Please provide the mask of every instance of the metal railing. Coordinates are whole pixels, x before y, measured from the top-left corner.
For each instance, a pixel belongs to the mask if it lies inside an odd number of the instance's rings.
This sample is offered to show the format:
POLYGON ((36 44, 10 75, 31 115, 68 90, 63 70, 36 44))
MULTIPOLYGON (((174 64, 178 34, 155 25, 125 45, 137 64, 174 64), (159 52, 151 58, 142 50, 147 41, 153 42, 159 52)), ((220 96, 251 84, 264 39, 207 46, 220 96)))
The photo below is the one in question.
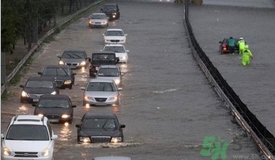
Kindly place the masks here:
POLYGON ((23 58, 17 65, 13 70, 7 77, 5 82, 1 87, 1 96, 7 88, 8 83, 9 83, 20 70, 26 62, 33 54, 43 43, 46 39, 52 35, 61 27, 75 18, 75 17, 91 8, 91 7, 96 5, 104 1, 105 0, 100 0, 96 1, 84 8, 78 11, 73 14, 66 17, 53 28, 47 32, 44 36, 39 39, 38 41, 23 58))
POLYGON ((239 97, 229 85, 209 59, 201 48, 196 39, 193 33, 192 27, 189 21, 189 3, 185 3, 185 11, 184 18, 183 22, 188 34, 188 39, 191 49, 193 56, 205 74, 209 81, 213 85, 215 90, 220 97, 222 99, 228 104, 227 106, 233 116, 238 123, 251 137, 257 145, 262 155, 264 155, 266 159, 273 160, 275 153, 275 138, 261 122, 257 118, 247 107, 241 100, 239 97))

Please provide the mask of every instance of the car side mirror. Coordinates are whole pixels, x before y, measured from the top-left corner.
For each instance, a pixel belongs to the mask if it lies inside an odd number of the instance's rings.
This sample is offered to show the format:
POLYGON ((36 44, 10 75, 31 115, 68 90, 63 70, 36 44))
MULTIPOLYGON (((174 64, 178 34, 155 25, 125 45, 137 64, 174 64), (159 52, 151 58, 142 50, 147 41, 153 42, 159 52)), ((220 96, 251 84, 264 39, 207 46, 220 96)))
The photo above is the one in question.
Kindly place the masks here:
POLYGON ((24 88, 24 85, 19 85, 20 88, 24 88))
POLYGON ((85 90, 85 87, 80 87, 81 90, 85 90))
POLYGON ((54 140, 58 138, 58 135, 53 135, 52 138, 52 140, 54 140))
POLYGON ((40 75, 42 75, 42 72, 36 72, 40 75))
POLYGON ((80 128, 80 124, 78 124, 74 125, 78 128, 80 128))
POLYGON ((121 123, 120 128, 125 128, 127 126, 123 124, 122 125, 121 123))
POLYGON ((126 52, 129 52, 129 50, 126 50, 126 52))
POLYGON ((128 34, 125 34, 126 37, 128 34))
POLYGON ((219 41, 219 43, 222 43, 222 41, 219 41))
POLYGON ((123 88, 118 88, 118 91, 121 91, 122 89, 123 88))
POLYGON ((4 139, 4 134, 1 134, 1 138, 4 139))
POLYGON ((72 105, 72 108, 76 108, 76 105, 72 105))
POLYGON ((36 104, 32 103, 32 106, 35 107, 36 107, 36 104))
POLYGON ((57 57, 61 59, 61 56, 57 56, 57 57))
POLYGON ((105 34, 101 34, 104 36, 105 36, 105 34))

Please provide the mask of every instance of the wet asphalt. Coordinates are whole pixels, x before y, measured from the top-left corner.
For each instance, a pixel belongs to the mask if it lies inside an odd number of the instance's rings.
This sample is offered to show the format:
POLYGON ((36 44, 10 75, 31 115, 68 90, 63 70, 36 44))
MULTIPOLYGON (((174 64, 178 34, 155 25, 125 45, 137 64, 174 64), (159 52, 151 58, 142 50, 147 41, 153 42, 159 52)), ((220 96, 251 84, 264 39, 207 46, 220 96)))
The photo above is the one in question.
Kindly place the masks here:
MULTIPOLYGON (((72 125, 52 124, 55 133, 59 135, 55 148, 55 160, 87 160, 97 156, 114 155, 129 156, 136 160, 147 160, 151 159, 160 160, 210 160, 211 156, 204 157, 200 155, 203 141, 205 136, 219 137, 226 142, 231 142, 227 150, 227 159, 237 159, 236 156, 251 159, 260 159, 255 144, 245 135, 240 127, 231 121, 232 117, 227 109, 217 95, 194 60, 190 51, 182 21, 183 13, 183 5, 179 5, 169 2, 148 2, 118 1, 121 12, 121 16, 119 20, 110 23, 109 28, 121 28, 128 34, 125 46, 129 51, 129 63, 121 65, 122 70, 125 74, 122 81, 121 102, 119 106, 96 107, 85 108, 82 104, 82 97, 83 93, 80 87, 84 86, 89 78, 87 70, 76 70, 76 83, 72 90, 62 90, 61 93, 70 95, 73 103, 77 105, 74 114, 74 121, 72 125), (81 116, 88 111, 95 112, 116 113, 121 123, 126 124, 124 131, 125 143, 114 145, 91 144, 83 145, 77 144, 75 124, 79 123, 81 116)), ((31 76, 38 76, 37 72, 42 70, 44 66, 58 63, 57 55, 61 54, 63 50, 74 49, 84 49, 89 55, 103 48, 103 34, 106 29, 89 29, 87 25, 87 14, 72 24, 66 29, 56 36, 52 42, 44 45, 40 52, 36 54, 34 62, 29 66, 29 70, 22 79, 20 84, 24 84, 27 78, 31 76)), ((8 101, 2 103, 2 134, 5 131, 10 119, 13 114, 32 114, 34 109, 30 104, 20 104, 19 97, 20 91, 19 84, 10 88, 11 96, 8 101)), ((240 64, 237 56, 226 56, 231 62, 235 62, 240 71, 244 68, 240 64)), ((194 32, 203 38, 202 31, 197 26, 194 32)), ((209 46, 218 48, 216 41, 210 45, 205 45, 206 52, 209 46)), ((212 57, 223 57, 211 49, 212 57)), ((194 25, 200 25, 201 21, 194 21, 194 25)), ((196 14, 202 14, 202 7, 196 14)), ((229 82, 233 80, 228 75, 229 82)), ((210 33, 205 37, 211 37, 210 33)))

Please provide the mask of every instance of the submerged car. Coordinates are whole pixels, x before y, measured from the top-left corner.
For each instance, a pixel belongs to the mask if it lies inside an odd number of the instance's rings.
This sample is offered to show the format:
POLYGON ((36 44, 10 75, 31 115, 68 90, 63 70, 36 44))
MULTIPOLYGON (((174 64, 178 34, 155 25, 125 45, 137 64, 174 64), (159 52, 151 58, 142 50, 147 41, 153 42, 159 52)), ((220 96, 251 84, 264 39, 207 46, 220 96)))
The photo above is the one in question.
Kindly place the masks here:
POLYGON ((124 157, 120 156, 106 156, 102 157, 95 157, 91 160, 131 160, 131 158, 130 157, 126 157, 122 156, 124 157))
POLYGON ((116 84, 118 86, 122 86, 122 75, 123 75, 120 70, 120 68, 116 65, 101 65, 98 70, 97 75, 96 73, 96 78, 105 79, 109 79, 113 80, 116 84))
MULTIPOLYGON (((219 41, 220 46, 219 44, 219 50, 220 54, 223 54, 230 53, 229 46, 228 47, 228 42, 229 38, 225 38, 221 41, 219 41)), ((238 47, 237 41, 238 43, 238 39, 235 39, 235 43, 236 41, 235 46, 235 52, 238 52, 239 48, 238 47)))
POLYGON ((128 54, 129 50, 126 50, 125 46, 122 44, 106 44, 103 49, 102 51, 108 51, 115 52, 116 56, 119 60, 120 63, 128 63, 128 54))
POLYGON ((126 35, 122 29, 107 29, 107 30, 103 35, 105 45, 106 44, 114 43, 118 43, 122 44, 126 43, 126 39, 127 33, 126 35))
POLYGON ((103 114, 87 112, 83 116, 81 120, 81 124, 76 124, 77 130, 77 142, 80 143, 114 143, 123 142, 124 140, 123 128, 127 127, 123 124, 120 124, 118 119, 116 115, 114 114, 103 114))
POLYGON ((119 105, 120 94, 119 91, 123 89, 122 88, 118 88, 114 81, 110 79, 103 79, 97 78, 95 79, 90 79, 88 83, 85 88, 81 88, 83 91, 84 89, 83 100, 83 106, 86 106, 86 104, 93 105, 119 105))
POLYGON ((63 89, 67 88, 72 89, 73 86, 75 81, 75 73, 72 73, 71 69, 67 66, 53 65, 49 65, 44 68, 42 72, 39 72, 37 73, 43 77, 50 77, 54 78, 55 81, 57 86, 58 87, 62 89, 63 89))
POLYGON ((82 50, 67 50, 63 52, 62 56, 58 56, 59 60, 60 59, 58 63, 60 65, 67 65, 71 68, 74 69, 78 69, 84 67, 86 67, 85 68, 89 66, 90 57, 88 57, 86 51, 82 50))
POLYGON ((90 28, 97 27, 108 27, 109 25, 109 17, 106 17, 108 16, 104 13, 93 13, 89 16, 89 20, 88 25, 90 28))
POLYGON ((118 4, 114 3, 106 3, 106 5, 105 3, 101 9, 101 12, 105 13, 109 18, 110 20, 119 19, 120 17, 120 12, 118 4))
POLYGON ((54 80, 52 77, 30 77, 25 84, 26 85, 20 85, 21 88, 23 88, 20 97, 20 101, 21 103, 25 102, 32 103, 37 103, 41 95, 48 94, 54 95, 59 94, 59 89, 58 89, 54 80))
POLYGON ((71 124, 73 120, 74 109, 76 106, 77 105, 73 105, 71 100, 69 96, 65 95, 42 95, 39 99, 38 103, 35 105, 34 115, 44 116, 47 117, 49 122, 58 123, 60 123, 67 122, 71 124))

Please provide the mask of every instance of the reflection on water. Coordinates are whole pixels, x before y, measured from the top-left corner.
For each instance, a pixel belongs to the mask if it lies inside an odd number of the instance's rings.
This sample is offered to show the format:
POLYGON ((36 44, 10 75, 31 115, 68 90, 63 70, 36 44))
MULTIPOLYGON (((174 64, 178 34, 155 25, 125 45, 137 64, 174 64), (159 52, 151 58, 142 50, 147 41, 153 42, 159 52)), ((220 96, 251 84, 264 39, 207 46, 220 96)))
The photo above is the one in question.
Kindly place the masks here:
POLYGON ((60 130, 59 136, 59 140, 62 141, 71 141, 71 134, 72 132, 69 128, 69 123, 64 123, 66 124, 63 124, 60 130))
MULTIPOLYGON (((74 145, 77 147, 92 148, 120 148, 134 146, 138 146, 143 144, 139 143, 133 142, 130 143, 124 142, 122 143, 88 143, 78 144, 74 145)), ((85 154, 84 152, 83 154, 85 154)))
POLYGON ((113 112, 116 112, 114 113, 119 112, 119 108, 116 104, 116 106, 112 106, 113 110, 113 112))
POLYGON ((81 69, 81 73, 86 73, 86 71, 85 67, 82 67, 81 69))
POLYGON ((22 112, 26 113, 24 112, 28 111, 28 109, 25 104, 24 104, 20 106, 18 110, 18 111, 22 112))

